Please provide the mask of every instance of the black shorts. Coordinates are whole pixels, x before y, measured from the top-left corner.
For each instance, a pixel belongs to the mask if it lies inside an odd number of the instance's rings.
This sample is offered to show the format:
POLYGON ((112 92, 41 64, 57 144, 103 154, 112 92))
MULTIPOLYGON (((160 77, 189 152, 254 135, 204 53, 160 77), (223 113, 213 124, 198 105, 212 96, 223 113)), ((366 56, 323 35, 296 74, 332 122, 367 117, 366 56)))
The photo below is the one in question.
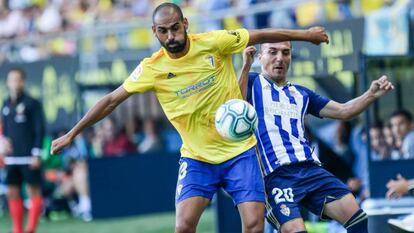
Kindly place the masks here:
POLYGON ((7 165, 6 168, 6 184, 9 185, 16 185, 20 186, 21 185, 25 182, 30 185, 39 186, 41 186, 42 180, 42 173, 40 168, 36 169, 32 169, 27 165, 7 165))

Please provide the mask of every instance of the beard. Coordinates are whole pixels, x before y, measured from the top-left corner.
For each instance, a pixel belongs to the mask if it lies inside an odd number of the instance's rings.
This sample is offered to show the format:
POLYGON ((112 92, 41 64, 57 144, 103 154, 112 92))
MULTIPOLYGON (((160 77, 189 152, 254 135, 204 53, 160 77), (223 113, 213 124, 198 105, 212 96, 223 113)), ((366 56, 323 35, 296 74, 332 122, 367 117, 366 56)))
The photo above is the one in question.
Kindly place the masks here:
POLYGON ((169 52, 172 53, 178 53, 183 52, 186 46, 187 40, 187 32, 185 32, 185 34, 184 41, 180 42, 181 41, 172 41, 165 43, 162 42, 157 38, 162 46, 163 47, 169 52))

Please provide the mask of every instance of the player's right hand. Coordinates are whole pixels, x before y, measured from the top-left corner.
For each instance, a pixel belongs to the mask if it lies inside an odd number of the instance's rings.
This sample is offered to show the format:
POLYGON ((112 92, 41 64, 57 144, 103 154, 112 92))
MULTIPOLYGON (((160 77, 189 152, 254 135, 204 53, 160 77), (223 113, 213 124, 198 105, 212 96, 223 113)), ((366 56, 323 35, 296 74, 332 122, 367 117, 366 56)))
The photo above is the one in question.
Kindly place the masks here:
POLYGON ((329 43, 329 39, 327 34, 326 33, 325 28, 321 27, 312 27, 308 29, 309 39, 310 42, 314 44, 318 45, 321 43, 326 42, 324 43, 329 43))
POLYGON ((61 152, 63 148, 70 144, 72 141, 71 137, 67 134, 64 135, 52 141, 51 152, 52 155, 55 155, 61 152))
POLYGON ((246 48, 243 52, 243 60, 244 64, 249 65, 251 65, 252 64, 254 60, 254 56, 256 53, 257 49, 253 46, 250 46, 246 48))

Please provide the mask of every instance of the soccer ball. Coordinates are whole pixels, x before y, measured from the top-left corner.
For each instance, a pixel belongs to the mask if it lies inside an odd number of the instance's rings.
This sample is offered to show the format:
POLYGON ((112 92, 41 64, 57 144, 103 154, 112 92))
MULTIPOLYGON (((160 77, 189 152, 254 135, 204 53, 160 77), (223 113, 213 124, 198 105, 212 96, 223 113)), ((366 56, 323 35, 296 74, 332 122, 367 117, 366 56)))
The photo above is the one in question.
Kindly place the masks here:
POLYGON ((258 126, 257 115, 254 107, 245 101, 238 99, 231 99, 226 102, 219 107, 216 113, 215 118, 215 125, 218 132, 223 138, 233 141, 241 141, 250 137, 254 132, 258 126))

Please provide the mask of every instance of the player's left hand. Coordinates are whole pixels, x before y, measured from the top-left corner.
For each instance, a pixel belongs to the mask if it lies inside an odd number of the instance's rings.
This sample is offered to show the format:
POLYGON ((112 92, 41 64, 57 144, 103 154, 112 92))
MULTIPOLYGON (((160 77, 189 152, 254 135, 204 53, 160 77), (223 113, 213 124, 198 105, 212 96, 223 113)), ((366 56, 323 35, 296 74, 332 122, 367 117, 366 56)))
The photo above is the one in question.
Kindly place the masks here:
POLYGON ((309 41, 314 44, 318 45, 324 42, 328 44, 329 43, 329 39, 327 34, 326 33, 325 28, 321 27, 312 27, 308 29, 307 30, 309 34, 309 41))
POLYGON ((393 84, 389 81, 388 80, 387 76, 384 75, 379 78, 380 79, 374 80, 371 84, 369 91, 377 98, 382 96, 388 92, 389 91, 393 90, 394 88, 393 84))
POLYGON ((388 189, 386 196, 389 199, 394 199, 399 198, 404 195, 408 193, 408 189, 409 185, 407 180, 399 174, 398 174, 396 180, 390 180, 386 185, 386 186, 388 189))
POLYGON ((254 60, 254 55, 256 54, 257 48, 256 50, 255 46, 250 46, 246 48, 243 52, 243 62, 248 65, 251 66, 254 60))
POLYGON ((41 164, 41 161, 40 157, 36 156, 33 156, 32 159, 30 166, 31 169, 36 169, 40 168, 41 164))

